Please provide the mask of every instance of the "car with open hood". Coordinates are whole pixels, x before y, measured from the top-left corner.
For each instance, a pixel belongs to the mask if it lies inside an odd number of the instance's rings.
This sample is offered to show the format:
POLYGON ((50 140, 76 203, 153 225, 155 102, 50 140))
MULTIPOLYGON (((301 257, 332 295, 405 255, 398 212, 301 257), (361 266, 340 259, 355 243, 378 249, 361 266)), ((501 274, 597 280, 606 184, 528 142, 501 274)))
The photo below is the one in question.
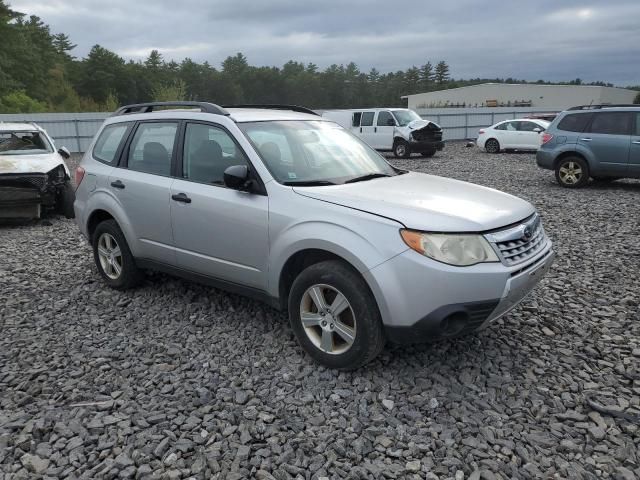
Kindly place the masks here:
POLYGON ((413 153, 418 153, 424 157, 431 157, 438 151, 444 149, 443 132, 441 127, 431 120, 422 119, 414 110, 400 108, 374 108, 370 109, 332 110, 323 111, 322 116, 339 124, 350 131, 378 151, 391 152, 398 158, 407 158, 413 153))
POLYGON ((106 120, 77 169, 76 223, 91 245, 97 270, 107 285, 117 289, 131 288, 141 281, 144 269, 159 270, 263 300, 288 314, 291 327, 302 347, 317 361, 331 368, 350 369, 366 364, 380 352, 386 342, 411 343, 454 337, 484 328, 516 306, 544 276, 554 259, 552 245, 533 206, 520 198, 482 186, 397 168, 349 131, 301 106, 220 106, 196 101, 127 105, 106 120))
POLYGON ((74 216, 73 204, 75 197, 69 170, 64 161, 70 157, 69 151, 63 147, 56 150, 54 143, 45 130, 33 123, 0 123, 0 218, 39 218, 49 211, 54 211, 70 218, 74 216))

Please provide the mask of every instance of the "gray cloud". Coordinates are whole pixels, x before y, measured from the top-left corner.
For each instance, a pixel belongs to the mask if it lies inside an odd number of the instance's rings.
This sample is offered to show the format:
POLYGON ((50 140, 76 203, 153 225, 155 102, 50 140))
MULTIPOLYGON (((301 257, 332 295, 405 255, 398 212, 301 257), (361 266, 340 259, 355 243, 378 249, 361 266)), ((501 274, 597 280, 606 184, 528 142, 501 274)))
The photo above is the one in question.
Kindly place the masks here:
POLYGON ((511 77, 527 79, 567 80, 579 77, 586 81, 603 80, 621 85, 640 84, 640 70, 636 67, 640 53, 640 3, 636 0, 614 0, 599 2, 539 0, 535 2, 458 0, 449 2, 429 2, 422 0, 405 0, 386 2, 367 0, 271 0, 267 2, 192 0, 109 0, 10 0, 13 9, 41 16, 57 32, 66 32, 77 45, 76 55, 84 56, 94 44, 101 44, 126 58, 141 59, 153 48, 160 50, 167 59, 179 60, 188 57, 218 66, 223 59, 241 50, 253 65, 281 65, 290 59, 316 63, 321 67, 354 61, 363 71, 375 67, 384 72, 444 59, 450 64, 452 75, 458 78, 481 77, 511 77))

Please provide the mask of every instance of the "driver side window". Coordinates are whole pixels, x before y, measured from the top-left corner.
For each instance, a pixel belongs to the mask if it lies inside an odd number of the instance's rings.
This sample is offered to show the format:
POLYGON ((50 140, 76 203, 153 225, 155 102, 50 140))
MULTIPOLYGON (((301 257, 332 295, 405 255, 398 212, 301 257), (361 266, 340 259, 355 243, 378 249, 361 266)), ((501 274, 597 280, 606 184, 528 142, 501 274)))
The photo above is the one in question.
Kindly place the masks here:
POLYGON ((183 177, 196 182, 224 185, 224 171, 231 166, 248 164, 246 157, 226 131, 220 128, 211 125, 191 123, 186 126, 183 157, 183 177))

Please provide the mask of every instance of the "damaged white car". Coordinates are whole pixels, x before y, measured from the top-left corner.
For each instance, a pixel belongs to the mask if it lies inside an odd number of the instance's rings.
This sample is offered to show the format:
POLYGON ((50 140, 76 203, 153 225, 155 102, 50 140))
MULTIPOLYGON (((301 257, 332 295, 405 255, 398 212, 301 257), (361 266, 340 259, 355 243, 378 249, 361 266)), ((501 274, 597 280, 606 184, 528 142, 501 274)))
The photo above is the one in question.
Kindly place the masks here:
POLYGON ((399 108, 373 108, 371 109, 332 110, 323 112, 322 116, 339 124, 367 143, 378 151, 391 151, 396 157, 407 158, 413 153, 418 153, 425 157, 431 157, 438 151, 444 148, 442 128, 434 122, 421 118, 414 110, 399 108))
POLYGON ((68 168, 63 160, 70 157, 69 151, 63 147, 56 150, 53 141, 43 129, 34 123, 0 123, 0 218, 39 218, 50 210, 70 218, 74 217, 73 205, 75 198, 75 193, 68 168))

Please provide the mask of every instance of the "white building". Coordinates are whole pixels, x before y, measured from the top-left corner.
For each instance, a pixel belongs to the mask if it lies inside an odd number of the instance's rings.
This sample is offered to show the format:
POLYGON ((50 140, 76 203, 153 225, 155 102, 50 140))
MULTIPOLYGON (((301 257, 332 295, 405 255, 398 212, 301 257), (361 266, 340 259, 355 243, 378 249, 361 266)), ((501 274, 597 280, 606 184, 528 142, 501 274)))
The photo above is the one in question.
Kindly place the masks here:
POLYGON ((622 88, 597 86, 575 85, 510 84, 494 83, 481 84, 425 93, 403 96, 408 102, 408 108, 415 110, 420 110, 432 108, 455 107, 521 107, 546 108, 559 111, 578 105, 599 104, 631 104, 639 92, 622 88))

